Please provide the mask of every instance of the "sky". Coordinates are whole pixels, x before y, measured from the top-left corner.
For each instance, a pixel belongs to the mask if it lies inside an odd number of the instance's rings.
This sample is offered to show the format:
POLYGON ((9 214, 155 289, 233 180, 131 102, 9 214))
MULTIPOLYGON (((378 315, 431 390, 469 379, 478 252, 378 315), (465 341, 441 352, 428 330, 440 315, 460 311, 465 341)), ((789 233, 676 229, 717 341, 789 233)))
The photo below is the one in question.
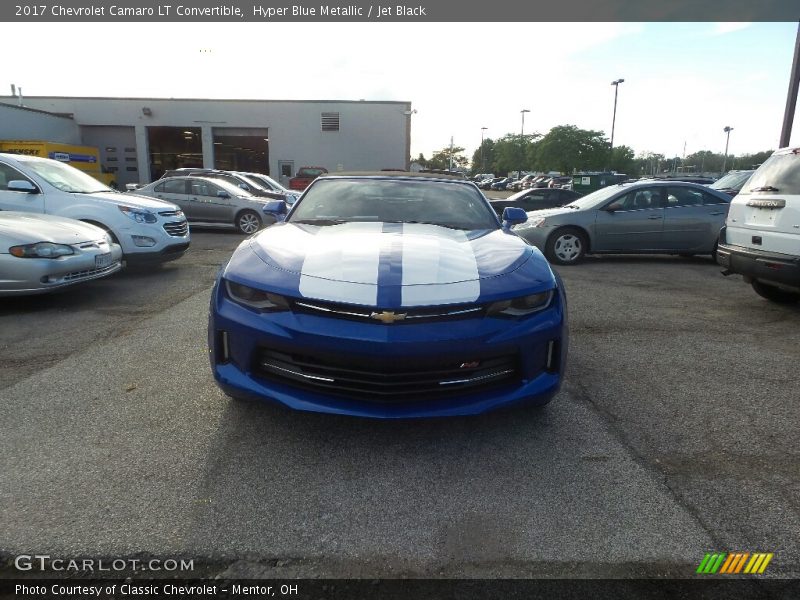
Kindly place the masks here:
MULTIPOLYGON (((522 110, 526 108, 524 132, 545 134, 553 126, 570 125, 603 132, 610 137, 614 104, 614 79, 626 80, 619 85, 614 144, 631 146, 637 154, 651 152, 673 157, 704 150, 723 153, 726 141, 725 126, 732 127, 728 153, 738 155, 777 148, 780 135, 798 26, 791 23, 270 23, 17 23, 3 27, 4 48, 25 48, 3 64, 5 96, 13 83, 27 96, 69 96, 408 101, 412 103, 411 154, 428 156, 452 143, 465 148, 469 158, 481 142, 481 133, 492 140, 522 130, 522 110), (76 68, 58 66, 64 60, 76 68)), ((800 145, 800 117, 796 116, 791 145, 800 145)))

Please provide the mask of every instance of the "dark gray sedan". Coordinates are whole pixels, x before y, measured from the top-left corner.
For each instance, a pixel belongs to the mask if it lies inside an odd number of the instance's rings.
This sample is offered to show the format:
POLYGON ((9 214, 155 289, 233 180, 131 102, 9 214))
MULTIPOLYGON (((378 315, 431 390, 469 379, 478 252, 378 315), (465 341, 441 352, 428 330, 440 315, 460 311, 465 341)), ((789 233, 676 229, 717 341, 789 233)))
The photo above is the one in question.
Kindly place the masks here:
POLYGON ((658 181, 645 181, 610 186, 583 197, 561 208, 531 212, 527 222, 514 227, 515 232, 540 249, 551 262, 564 265, 577 263, 588 253, 662 253, 686 255, 715 253, 720 229, 724 224, 729 208, 730 196, 698 184, 658 181))
POLYGON ((157 198, 179 205, 189 222, 236 227, 243 234, 250 235, 259 230, 264 224, 274 224, 274 218, 263 213, 263 207, 268 199, 255 196, 244 190, 223 180, 204 177, 180 176, 163 178, 137 189, 133 193, 157 198))

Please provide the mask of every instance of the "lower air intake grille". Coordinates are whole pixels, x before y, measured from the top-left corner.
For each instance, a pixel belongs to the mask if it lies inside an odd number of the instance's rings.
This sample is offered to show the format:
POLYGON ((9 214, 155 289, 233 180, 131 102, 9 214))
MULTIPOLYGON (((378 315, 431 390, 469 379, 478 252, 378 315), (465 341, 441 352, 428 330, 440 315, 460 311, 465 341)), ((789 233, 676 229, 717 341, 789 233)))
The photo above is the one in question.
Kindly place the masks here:
POLYGON ((470 357, 465 360, 452 360, 438 361, 434 359, 410 361, 391 359, 352 359, 291 354, 264 349, 259 353, 255 369, 260 377, 322 392, 379 402, 410 402, 483 389, 518 381, 520 377, 517 356, 505 356, 479 359, 470 357))

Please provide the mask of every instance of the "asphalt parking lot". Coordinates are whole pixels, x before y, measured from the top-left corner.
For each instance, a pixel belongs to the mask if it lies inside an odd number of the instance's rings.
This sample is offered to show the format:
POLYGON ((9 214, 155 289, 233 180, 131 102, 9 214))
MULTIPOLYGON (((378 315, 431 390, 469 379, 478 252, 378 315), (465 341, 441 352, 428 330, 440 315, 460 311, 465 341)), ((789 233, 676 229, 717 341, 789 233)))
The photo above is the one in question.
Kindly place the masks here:
POLYGON ((186 257, 156 269, 126 272, 57 295, 0 300, 0 501, 0 550, 7 558, 34 551, 69 557, 191 557, 224 575, 248 577, 372 577, 691 576, 706 551, 775 552, 768 575, 800 576, 800 469, 797 365, 800 358, 800 306, 776 306, 761 299, 737 277, 724 278, 709 257, 591 257, 582 264, 559 269, 567 287, 571 325, 570 355, 565 387, 548 407, 451 420, 384 422, 288 412, 271 406, 233 402, 214 386, 206 355, 207 303, 214 274, 242 238, 236 234, 197 230, 186 257))

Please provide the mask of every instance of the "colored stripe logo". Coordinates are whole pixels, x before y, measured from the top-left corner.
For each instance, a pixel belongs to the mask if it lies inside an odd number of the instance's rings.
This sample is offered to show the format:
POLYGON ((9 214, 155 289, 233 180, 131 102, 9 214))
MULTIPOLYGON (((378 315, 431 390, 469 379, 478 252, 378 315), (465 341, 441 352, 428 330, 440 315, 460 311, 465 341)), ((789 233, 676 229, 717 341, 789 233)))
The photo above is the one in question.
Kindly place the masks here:
POLYGON ((773 553, 759 553, 737 552, 735 553, 706 553, 703 559, 696 570, 696 574, 763 574, 774 555, 773 553))

